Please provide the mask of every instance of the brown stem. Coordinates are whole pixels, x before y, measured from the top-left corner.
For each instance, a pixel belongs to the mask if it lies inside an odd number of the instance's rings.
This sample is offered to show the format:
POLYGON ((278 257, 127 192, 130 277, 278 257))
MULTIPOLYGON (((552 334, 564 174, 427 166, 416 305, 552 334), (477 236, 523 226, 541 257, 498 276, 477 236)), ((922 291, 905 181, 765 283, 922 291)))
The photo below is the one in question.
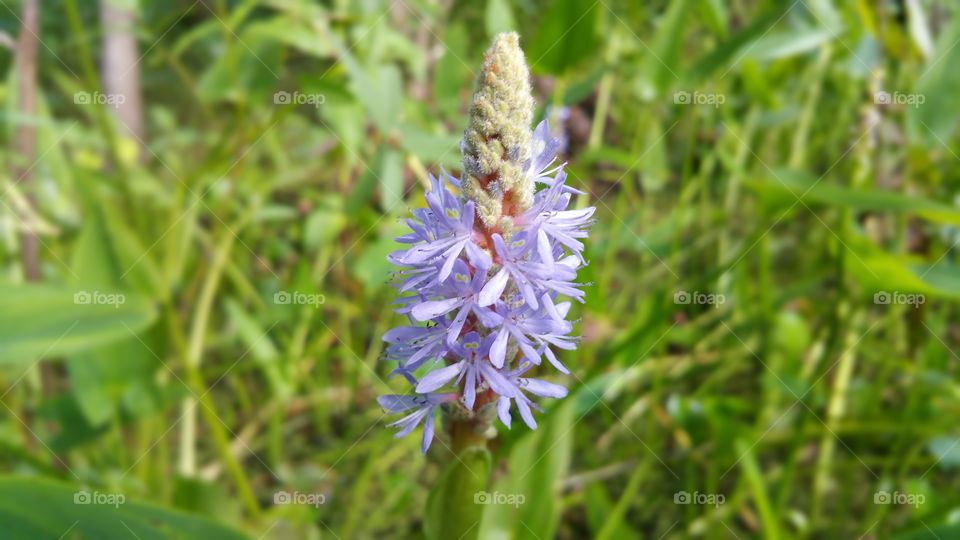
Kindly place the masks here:
MULTIPOLYGON (((37 111, 37 72, 39 32, 39 0, 26 0, 23 5, 22 18, 22 26, 15 53, 18 85, 17 91, 19 112, 27 120, 18 126, 16 142, 16 148, 21 160, 14 169, 14 183, 29 183, 32 177, 32 166, 36 153, 36 132, 33 121, 37 111)), ((22 259, 26 278, 30 281, 39 281, 41 277, 39 261, 39 241, 35 231, 26 226, 22 236, 22 259)), ((35 201, 29 190, 25 190, 27 199, 31 207, 35 207, 35 201)))
MULTIPOLYGON (((35 118, 37 114, 37 83, 39 36, 40 30, 40 8, 38 0, 26 0, 23 4, 21 28, 16 47, 15 56, 17 75, 17 97, 19 110, 24 120, 17 128, 15 146, 21 161, 17 162, 13 171, 14 183, 26 185, 32 181, 32 171, 36 156, 36 137, 35 118)), ((25 224, 21 237, 21 252, 25 278, 29 281, 37 282, 42 280, 39 253, 39 238, 37 232, 29 225, 25 224)), ((39 364, 41 387, 44 395, 48 397, 55 393, 56 374, 53 366, 45 361, 39 364)), ((29 189, 24 189, 26 200, 30 210, 36 207, 35 197, 29 189)), ((28 433, 23 434, 28 446, 33 446, 34 439, 41 440, 27 427, 28 433)), ((29 413, 24 411, 24 428, 31 422, 29 413)), ((54 462, 60 466, 65 462, 56 456, 54 462)))
POLYGON ((481 447, 486 448, 487 443, 487 439, 484 433, 486 427, 485 423, 475 418, 470 418, 466 419, 452 419, 449 423, 449 432, 451 439, 453 453, 460 454, 467 449, 473 447, 481 447))
MULTIPOLYGON (((104 90, 108 94, 124 97, 115 110, 123 131, 131 135, 142 145, 145 139, 141 90, 138 62, 139 56, 136 38, 133 32, 137 16, 136 10, 116 5, 116 1, 100 0, 100 11, 103 30, 102 53, 102 74, 104 90)), ((144 156, 141 150, 139 157, 144 156)))

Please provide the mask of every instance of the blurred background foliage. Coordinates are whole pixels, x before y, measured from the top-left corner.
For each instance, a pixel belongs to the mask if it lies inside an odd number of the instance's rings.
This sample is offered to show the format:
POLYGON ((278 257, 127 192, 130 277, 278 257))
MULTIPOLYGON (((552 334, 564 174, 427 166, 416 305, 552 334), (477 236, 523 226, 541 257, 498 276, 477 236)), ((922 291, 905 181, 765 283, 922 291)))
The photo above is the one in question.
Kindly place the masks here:
POLYGON ((13 538, 229 537, 276 538, 422 537, 431 530, 427 496, 449 454, 440 444, 421 458, 417 437, 394 440, 374 396, 403 388, 381 361, 381 334, 400 320, 392 311, 388 255, 410 207, 420 206, 429 171, 459 171, 459 139, 482 52, 495 32, 517 29, 532 67, 538 113, 564 141, 571 181, 599 211, 588 247, 587 303, 579 309, 582 348, 565 356, 572 396, 547 406, 537 431, 503 429, 494 447, 492 491, 526 495, 523 506, 486 506, 476 530, 482 538, 960 538, 957 321, 960 161, 956 129, 960 105, 960 20, 953 2, 934 0, 687 0, 639 2, 620 0, 380 0, 313 2, 294 0, 48 0, 40 8, 35 86, 15 60, 30 0, 1 0, 0 5, 0 181, 0 382, 0 522, 13 538), (111 64, 107 14, 127 16, 128 64, 111 64), (72 503, 78 488, 126 495, 119 508, 72 503), (281 490, 324 494, 322 506, 273 504, 281 490), (676 504, 680 492, 724 495, 723 505, 676 504), (876 504, 881 493, 923 495, 923 504, 876 504), (77 301, 83 293, 124 295, 122 305, 77 301), (724 298, 714 305, 683 303, 683 293, 724 298), (124 105, 96 104, 97 95, 124 95, 124 105), (919 306, 897 303, 908 294, 923 295, 919 306), (283 303, 293 294, 317 300, 311 304, 283 303))

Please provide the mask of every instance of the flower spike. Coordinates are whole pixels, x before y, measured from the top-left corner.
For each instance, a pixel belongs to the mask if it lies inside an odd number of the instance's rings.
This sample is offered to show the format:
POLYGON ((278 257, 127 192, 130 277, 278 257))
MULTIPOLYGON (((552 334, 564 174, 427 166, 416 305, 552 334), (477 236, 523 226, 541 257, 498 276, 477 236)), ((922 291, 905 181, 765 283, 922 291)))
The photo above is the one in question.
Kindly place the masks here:
POLYGON ((563 163, 555 165, 560 142, 552 138, 545 120, 531 132, 533 105, 528 69, 516 33, 499 34, 485 56, 462 145, 464 177, 461 181, 444 172, 432 180, 425 207, 416 210, 407 222, 411 232, 396 239, 407 247, 387 257, 398 268, 399 313, 407 315, 408 323, 388 331, 383 338, 387 343, 386 360, 398 363, 391 375, 401 375, 412 386, 414 394, 381 396, 378 401, 387 412, 406 414, 392 425, 402 437, 423 424, 422 452, 426 452, 435 435, 434 417, 437 410, 486 428, 496 416, 508 429, 511 425, 511 408, 515 406, 523 422, 535 430, 534 410, 540 410, 530 397, 561 398, 568 392, 563 386, 523 375, 544 359, 562 373, 568 373, 553 349, 573 350, 578 342, 567 316, 571 305, 564 297, 582 302, 584 294, 576 280, 577 270, 587 264, 582 254, 594 208, 568 209, 573 195, 582 193, 567 186, 563 163))

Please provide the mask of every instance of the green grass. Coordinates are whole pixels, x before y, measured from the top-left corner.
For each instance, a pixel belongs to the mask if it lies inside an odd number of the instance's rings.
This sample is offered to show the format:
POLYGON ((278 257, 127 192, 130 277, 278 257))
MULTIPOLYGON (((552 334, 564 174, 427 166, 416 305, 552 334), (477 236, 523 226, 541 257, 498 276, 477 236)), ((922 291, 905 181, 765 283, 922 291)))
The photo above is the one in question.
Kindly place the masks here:
MULTIPOLYGON (((37 115, 18 112, 13 55, 1 49, 0 272, 0 516, 28 530, 36 524, 22 493, 78 511, 76 534, 129 538, 117 515, 66 504, 79 487, 124 495, 141 520, 176 507, 257 538, 423 537, 446 507, 428 499, 451 456, 443 439, 422 458, 417 437, 394 439, 375 397, 405 389, 381 360, 383 332, 397 323, 386 257, 409 209, 421 205, 427 171, 459 170, 458 142, 481 54, 495 30, 516 29, 534 70, 538 118, 565 108, 570 184, 589 193, 574 204, 598 208, 588 247, 587 302, 577 309, 582 346, 560 358, 574 373, 564 379, 572 395, 546 406, 536 433, 516 424, 493 443, 491 492, 525 496, 520 506, 487 505, 471 534, 520 538, 951 538, 960 535, 958 343, 958 145, 960 18, 950 2, 608 1, 374 2, 323 7, 304 2, 140 2, 137 31, 147 130, 140 159, 109 108, 74 103, 75 91, 97 92, 101 30, 95 4, 66 0, 43 6, 37 115), (39 228, 42 283, 26 284, 20 234, 24 224, 39 228), (37 155, 25 162, 13 146, 23 125, 36 127, 37 155), (273 504, 278 490, 324 495, 320 506, 273 504), (77 292, 126 295, 120 307, 76 303, 77 292), (318 106, 274 103, 280 90, 324 97, 318 106), (314 300, 300 305, 274 301, 284 291, 314 300), (876 103, 879 91, 889 91, 893 104, 876 103), (878 504, 886 494, 909 504, 878 504), (686 494, 704 504, 676 504, 686 494)), ((0 30, 16 37, 21 1, 0 8, 0 30)))

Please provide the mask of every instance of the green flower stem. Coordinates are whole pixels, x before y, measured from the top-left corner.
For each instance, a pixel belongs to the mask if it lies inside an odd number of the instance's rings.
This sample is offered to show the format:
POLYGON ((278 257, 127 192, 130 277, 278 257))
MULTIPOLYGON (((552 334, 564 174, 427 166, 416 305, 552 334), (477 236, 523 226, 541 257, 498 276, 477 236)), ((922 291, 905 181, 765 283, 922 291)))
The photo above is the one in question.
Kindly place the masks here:
POLYGON ((479 448, 486 449, 488 440, 484 433, 489 425, 488 423, 476 418, 458 419, 450 419, 448 430, 451 438, 451 448, 454 453, 458 455, 471 448, 479 448))
POLYGON ((200 366, 204 341, 215 294, 229 258, 235 235, 228 232, 218 246, 212 263, 205 279, 192 324, 184 366, 186 371, 188 385, 193 395, 183 401, 183 417, 181 433, 180 472, 186 476, 192 476, 196 470, 196 406, 198 401, 220 457, 233 478, 240 496, 244 501, 251 515, 255 517, 259 515, 260 509, 248 480, 237 459, 230 450, 230 442, 222 422, 216 413, 200 372, 200 366))
POLYGON ((492 464, 491 454, 484 448, 472 446, 458 453, 455 459, 449 463, 428 497, 424 523, 426 537, 430 539, 450 539, 471 540, 478 539, 484 506, 477 501, 477 493, 487 490, 492 464))

